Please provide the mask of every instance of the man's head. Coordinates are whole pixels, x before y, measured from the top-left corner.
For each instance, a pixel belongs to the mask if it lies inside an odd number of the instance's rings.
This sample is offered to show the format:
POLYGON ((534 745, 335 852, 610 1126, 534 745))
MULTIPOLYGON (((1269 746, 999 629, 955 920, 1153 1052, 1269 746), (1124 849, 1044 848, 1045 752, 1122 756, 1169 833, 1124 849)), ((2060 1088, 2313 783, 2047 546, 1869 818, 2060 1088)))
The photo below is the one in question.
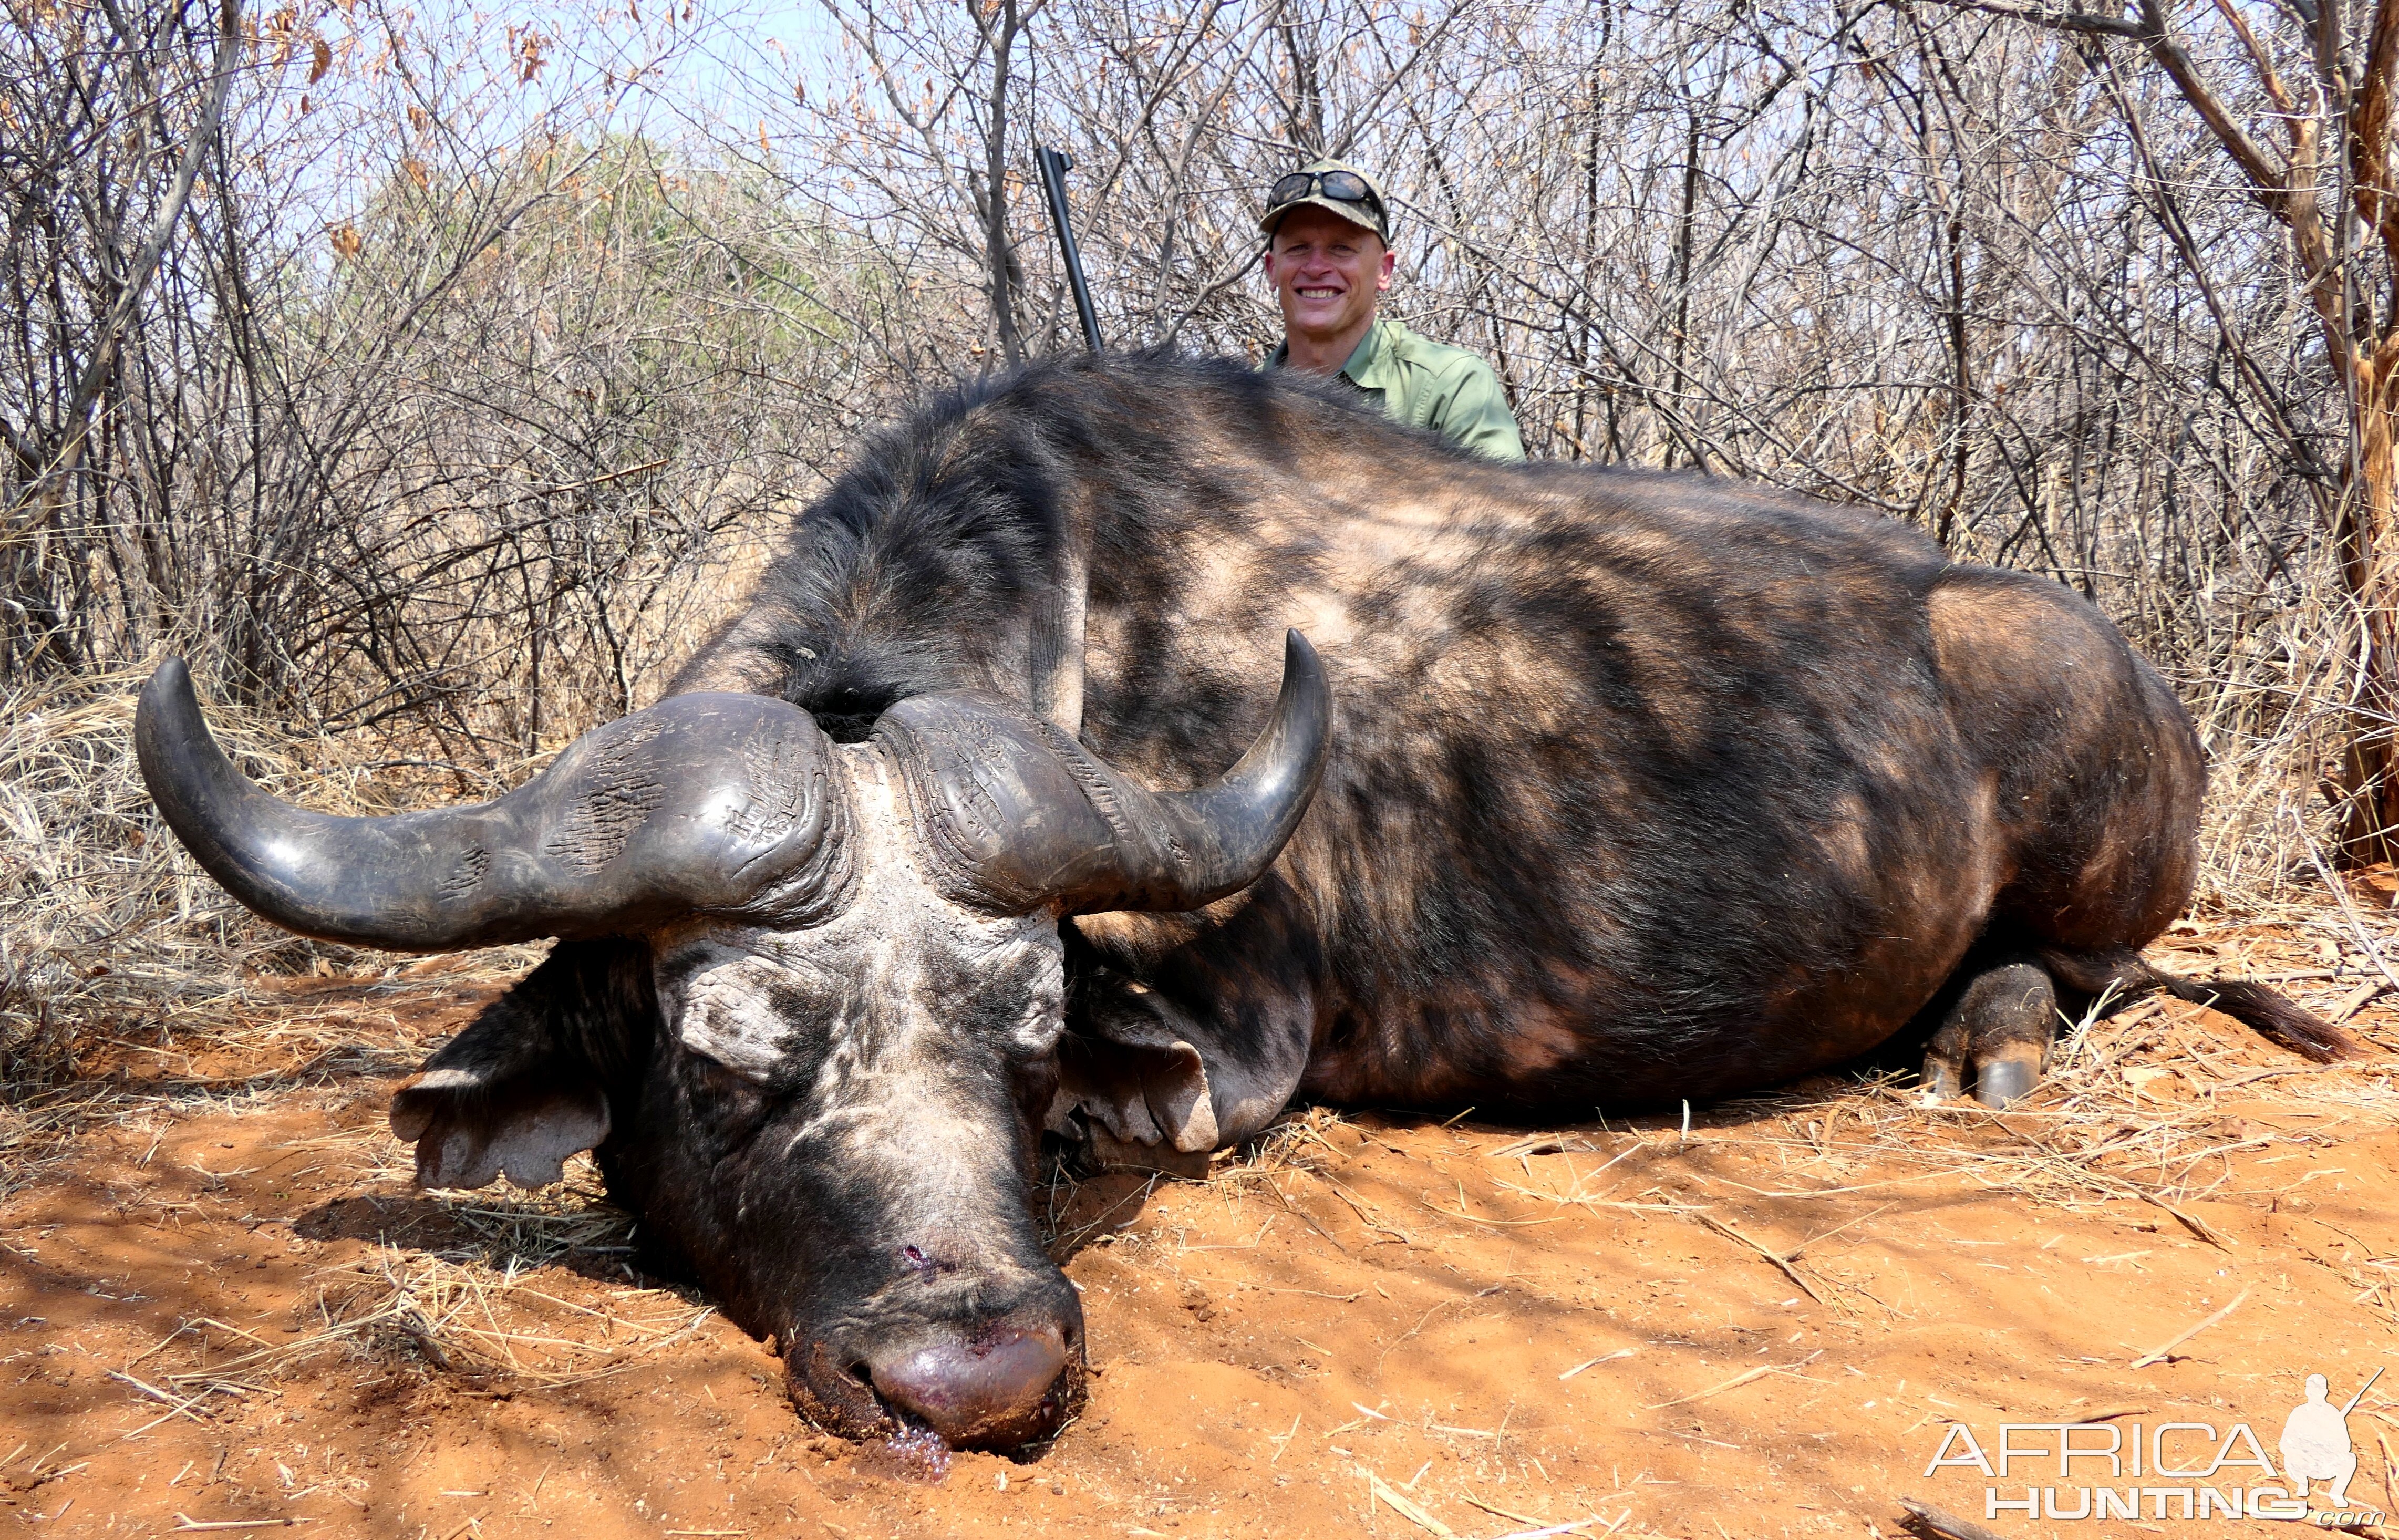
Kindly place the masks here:
POLYGON ((1388 244, 1389 214, 1380 191, 1363 172, 1337 161, 1321 160, 1279 180, 1269 191, 1269 205, 1259 225, 1268 239, 1264 263, 1267 277, 1274 285, 1288 335, 1294 341, 1326 344, 1361 334, 1372 320, 1380 294, 1389 289, 1396 261, 1388 244))

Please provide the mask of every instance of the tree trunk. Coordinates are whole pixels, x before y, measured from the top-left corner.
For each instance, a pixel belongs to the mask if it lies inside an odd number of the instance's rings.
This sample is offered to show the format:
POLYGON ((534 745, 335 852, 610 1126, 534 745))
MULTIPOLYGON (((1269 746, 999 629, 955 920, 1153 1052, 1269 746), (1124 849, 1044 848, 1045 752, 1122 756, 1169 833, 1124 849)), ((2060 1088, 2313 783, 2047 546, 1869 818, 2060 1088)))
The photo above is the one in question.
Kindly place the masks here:
POLYGON ((1002 358, 1010 366, 1022 361, 1025 353, 1013 309, 1014 291, 1020 274, 1009 230, 1007 198, 1009 85, 1012 50, 1022 25, 1017 0, 1002 0, 996 38, 992 43, 993 62, 985 168, 984 232, 991 286, 991 301, 1002 358))
POLYGON ((2339 553, 2343 586, 2362 620, 2365 635, 2364 670, 2352 711, 2351 737, 2344 753, 2340 840, 2345 863, 2357 866, 2399 860, 2399 573, 2392 536, 2394 491, 2399 491, 2399 333, 2368 355, 2361 348, 2351 385, 2357 449, 2341 502, 2339 553))

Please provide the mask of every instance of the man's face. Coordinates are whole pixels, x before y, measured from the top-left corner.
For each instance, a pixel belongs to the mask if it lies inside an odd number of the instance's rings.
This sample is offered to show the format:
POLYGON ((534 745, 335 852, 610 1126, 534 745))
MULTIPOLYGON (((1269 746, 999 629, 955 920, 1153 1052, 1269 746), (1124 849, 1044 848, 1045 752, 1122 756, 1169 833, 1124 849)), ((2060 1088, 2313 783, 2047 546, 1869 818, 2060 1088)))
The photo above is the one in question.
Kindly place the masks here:
POLYGON ((1277 293, 1288 332, 1316 340, 1337 337, 1372 318, 1379 294, 1389 287, 1396 256, 1374 233, 1315 206, 1301 206, 1281 219, 1265 257, 1265 270, 1277 293))

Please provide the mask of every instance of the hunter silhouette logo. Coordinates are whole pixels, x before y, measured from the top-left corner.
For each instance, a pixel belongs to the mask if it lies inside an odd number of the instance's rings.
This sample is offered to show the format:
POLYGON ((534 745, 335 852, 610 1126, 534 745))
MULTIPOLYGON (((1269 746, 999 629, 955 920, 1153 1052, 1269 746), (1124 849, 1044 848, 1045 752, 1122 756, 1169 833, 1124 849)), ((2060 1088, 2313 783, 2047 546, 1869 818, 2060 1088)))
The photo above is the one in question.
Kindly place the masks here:
POLYGON ((2358 1466, 2347 1425, 2347 1417, 2381 1373, 2379 1368, 2342 1407, 2335 1408, 2328 1400, 2328 1382, 2324 1374, 2309 1374, 2305 1383, 2307 1401, 2288 1414, 2278 1447, 2284 1462, 2284 1475, 2293 1487, 2292 1497, 2306 1502, 2312 1483, 2320 1479, 2331 1482, 2327 1505, 2334 1509, 2347 1508, 2347 1488, 2358 1466))
POLYGON ((1985 1519, 2013 1513, 2052 1520, 2259 1519, 2308 1520, 2323 1528, 2380 1523, 2381 1513, 2350 1509, 2349 1488, 2359 1468, 2346 1421, 2383 1372, 2378 1368, 2343 1404, 2331 1402, 2327 1376, 2312 1372, 2305 1378, 2306 1399, 2287 1414, 2279 1441, 2280 1473, 2248 1424, 2237 1422, 2225 1430, 2202 1423, 2121 1421, 2001 1424, 1996 1446, 1986 1449, 1970 1425, 1951 1423, 1924 1474, 1931 1478, 1945 1467, 1965 1466, 1996 1482, 2025 1479, 2010 1466, 2030 1461, 2035 1480, 2044 1474, 2057 1485, 1986 1486, 1985 1519), (2310 1497, 2317 1481, 2328 1483, 2325 1507, 2311 1511, 2310 1497))

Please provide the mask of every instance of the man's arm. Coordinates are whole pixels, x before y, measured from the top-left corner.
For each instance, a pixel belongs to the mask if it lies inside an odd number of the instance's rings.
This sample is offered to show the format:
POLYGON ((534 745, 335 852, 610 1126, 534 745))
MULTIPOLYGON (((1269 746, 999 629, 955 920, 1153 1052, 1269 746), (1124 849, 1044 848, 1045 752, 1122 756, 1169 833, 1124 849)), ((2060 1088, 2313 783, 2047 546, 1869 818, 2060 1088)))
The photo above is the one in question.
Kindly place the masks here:
POLYGON ((1483 359, 1470 356, 1467 366, 1461 368, 1437 400, 1426 426, 1457 444, 1493 460, 1522 461, 1526 458, 1520 433, 1497 374, 1483 359))

